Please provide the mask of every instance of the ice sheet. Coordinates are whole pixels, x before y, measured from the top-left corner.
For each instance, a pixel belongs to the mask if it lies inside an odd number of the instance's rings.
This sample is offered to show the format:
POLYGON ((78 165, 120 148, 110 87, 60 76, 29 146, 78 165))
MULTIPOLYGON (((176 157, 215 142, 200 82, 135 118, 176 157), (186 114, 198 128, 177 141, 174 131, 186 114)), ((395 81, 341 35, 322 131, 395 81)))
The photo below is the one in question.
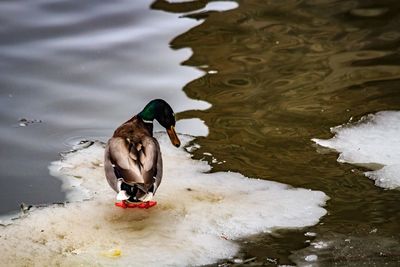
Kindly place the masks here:
POLYGON ((359 122, 346 124, 332 128, 331 131, 336 135, 332 138, 327 140, 317 139, 312 140, 319 145, 333 149, 340 153, 338 159, 339 162, 345 162, 365 166, 373 170, 364 174, 374 180, 376 185, 385 188, 392 189, 400 187, 400 111, 383 111, 375 114, 371 114, 362 118, 359 122))
MULTIPOLYGON (((106 183, 102 166, 104 146, 101 142, 89 142, 82 144, 80 149, 65 154, 61 160, 53 163, 50 167, 51 173, 62 179, 69 196, 73 202, 63 205, 54 205, 36 209, 8 226, 1 229, 0 244, 2 263, 8 266, 76 266, 80 264, 87 266, 196 266, 215 262, 219 259, 233 257, 238 250, 235 239, 280 228, 298 228, 316 224, 327 211, 322 207, 328 197, 322 192, 290 187, 284 184, 274 182, 248 178, 238 173, 229 172, 209 173, 210 167, 206 162, 193 160, 183 148, 177 149, 170 144, 168 138, 164 133, 158 136, 162 150, 165 168, 163 181, 155 198, 159 204, 148 210, 124 210, 114 206, 115 194, 106 183), (74 202, 79 199, 89 200, 74 202)), ((190 142, 191 136, 180 135, 183 144, 190 142)))

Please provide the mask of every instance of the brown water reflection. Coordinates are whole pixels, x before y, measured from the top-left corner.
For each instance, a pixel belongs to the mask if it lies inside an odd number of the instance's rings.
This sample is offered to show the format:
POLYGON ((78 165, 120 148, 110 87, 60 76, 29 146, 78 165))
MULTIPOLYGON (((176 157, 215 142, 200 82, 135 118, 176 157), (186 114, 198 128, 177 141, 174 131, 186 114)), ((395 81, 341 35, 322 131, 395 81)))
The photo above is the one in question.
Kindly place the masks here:
MULTIPOLYGON (((213 164, 213 171, 229 170, 241 172, 247 176, 256 177, 287 183, 294 186, 322 190, 331 197, 327 207, 329 213, 320 224, 308 230, 317 232, 318 238, 332 240, 339 244, 349 237, 359 240, 353 245, 362 257, 354 258, 333 248, 325 250, 320 256, 321 265, 329 266, 336 262, 340 265, 364 263, 366 267, 384 263, 394 266, 400 262, 398 248, 400 239, 398 224, 400 220, 399 191, 383 190, 374 186, 373 182, 367 179, 353 166, 337 163, 335 154, 319 154, 310 139, 314 137, 323 138, 330 137, 329 128, 377 111, 400 109, 400 68, 399 64, 400 24, 400 4, 396 1, 380 1, 379 6, 373 1, 279 1, 248 0, 239 2, 240 7, 231 11, 193 14, 188 17, 205 19, 202 24, 175 38, 171 44, 173 48, 191 47, 193 54, 184 64, 202 69, 208 73, 186 85, 184 89, 189 97, 208 101, 213 105, 209 110, 184 112, 179 114, 180 118, 201 117, 211 129, 208 137, 195 140, 202 146, 195 154, 195 159, 203 158, 203 152, 211 152, 216 159, 227 160, 223 165, 213 164), (372 230, 374 241, 389 240, 390 246, 368 246, 372 230), (383 259, 379 253, 386 255, 383 259)), ((266 257, 275 258, 279 264, 291 263, 288 258, 292 251, 308 246, 307 239, 301 232, 281 232, 279 237, 264 236, 245 241, 243 252, 246 257, 257 256, 259 261, 272 264, 266 257)), ((164 1, 156 1, 152 7, 170 12, 189 11, 188 4, 168 4, 164 1)))

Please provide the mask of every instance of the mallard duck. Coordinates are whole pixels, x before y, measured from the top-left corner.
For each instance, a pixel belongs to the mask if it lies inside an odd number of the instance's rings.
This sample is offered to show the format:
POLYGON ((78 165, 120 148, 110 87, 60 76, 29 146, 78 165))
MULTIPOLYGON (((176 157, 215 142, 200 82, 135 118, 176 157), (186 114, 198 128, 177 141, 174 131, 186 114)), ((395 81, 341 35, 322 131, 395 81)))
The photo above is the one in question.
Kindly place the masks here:
POLYGON ((153 136, 153 120, 155 119, 166 129, 173 146, 180 147, 180 141, 175 131, 175 116, 173 110, 167 102, 161 99, 156 99, 149 102, 140 113, 131 118, 116 129, 113 135, 108 141, 105 150, 105 159, 104 166, 107 181, 113 190, 117 192, 117 199, 123 202, 147 202, 151 200, 156 192, 162 180, 162 160, 160 148, 158 141, 153 136))

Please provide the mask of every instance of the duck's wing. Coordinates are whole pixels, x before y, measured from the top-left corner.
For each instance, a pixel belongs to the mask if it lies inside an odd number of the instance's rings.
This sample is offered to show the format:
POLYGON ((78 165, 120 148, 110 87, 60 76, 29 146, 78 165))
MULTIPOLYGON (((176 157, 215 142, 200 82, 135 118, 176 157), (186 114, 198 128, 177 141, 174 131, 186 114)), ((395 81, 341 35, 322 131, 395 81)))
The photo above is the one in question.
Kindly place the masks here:
POLYGON ((159 144, 155 138, 155 143, 157 147, 157 154, 156 169, 156 173, 154 177, 155 180, 153 193, 155 193, 158 188, 160 184, 162 179, 163 169, 163 165, 162 161, 161 150, 159 144))
POLYGON ((107 180, 113 189, 118 192, 117 183, 118 178, 123 178, 126 183, 131 184, 143 184, 148 189, 152 186, 155 181, 153 177, 157 175, 157 160, 159 148, 155 140, 151 137, 143 138, 140 142, 134 143, 127 139, 120 137, 113 137, 108 142, 105 153, 105 165, 107 180))
POLYGON ((118 183, 118 179, 114 171, 114 169, 113 165, 114 165, 111 160, 110 150, 109 141, 106 145, 105 149, 104 164, 105 173, 107 181, 110 186, 113 190, 117 192, 119 191, 117 181, 118 183))

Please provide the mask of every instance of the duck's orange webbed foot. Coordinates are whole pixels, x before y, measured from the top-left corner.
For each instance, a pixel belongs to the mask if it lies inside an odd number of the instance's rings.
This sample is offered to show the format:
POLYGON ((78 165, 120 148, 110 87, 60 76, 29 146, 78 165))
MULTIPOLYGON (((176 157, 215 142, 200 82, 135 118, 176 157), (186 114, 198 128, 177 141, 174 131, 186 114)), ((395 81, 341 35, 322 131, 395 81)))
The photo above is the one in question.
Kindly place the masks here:
POLYGON ((117 202, 116 201, 115 206, 120 207, 125 209, 128 208, 132 208, 147 209, 152 207, 156 205, 157 205, 157 203, 156 201, 138 202, 129 202, 122 200, 124 201, 117 202))

